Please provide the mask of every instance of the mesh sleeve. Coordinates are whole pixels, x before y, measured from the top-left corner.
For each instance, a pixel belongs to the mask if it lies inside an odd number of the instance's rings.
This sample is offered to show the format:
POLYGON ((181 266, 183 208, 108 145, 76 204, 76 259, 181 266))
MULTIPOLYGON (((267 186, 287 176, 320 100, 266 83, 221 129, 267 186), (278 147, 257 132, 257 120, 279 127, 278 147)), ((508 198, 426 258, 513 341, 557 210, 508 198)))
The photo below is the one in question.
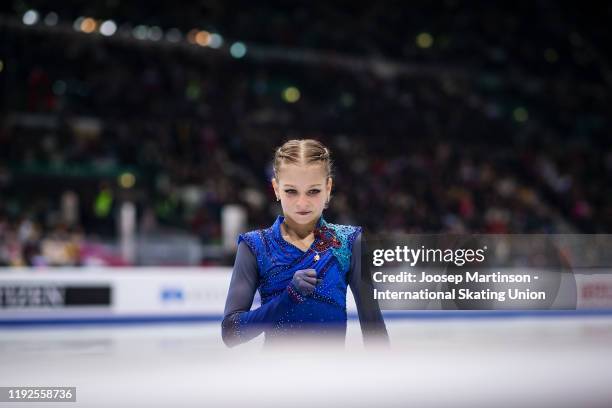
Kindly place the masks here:
POLYGON ((362 255, 367 254, 367 249, 360 233, 353 245, 352 251, 351 266, 349 274, 349 286, 355 299, 365 345, 374 344, 389 344, 389 339, 385 324, 378 303, 373 296, 373 286, 368 259, 362 259, 362 255))
POLYGON ((294 304, 302 300, 292 295, 289 287, 278 296, 258 308, 251 311, 252 302, 259 283, 256 258, 244 241, 239 244, 225 306, 222 324, 222 338, 225 344, 229 347, 248 341, 262 333, 266 327, 276 321, 294 304))

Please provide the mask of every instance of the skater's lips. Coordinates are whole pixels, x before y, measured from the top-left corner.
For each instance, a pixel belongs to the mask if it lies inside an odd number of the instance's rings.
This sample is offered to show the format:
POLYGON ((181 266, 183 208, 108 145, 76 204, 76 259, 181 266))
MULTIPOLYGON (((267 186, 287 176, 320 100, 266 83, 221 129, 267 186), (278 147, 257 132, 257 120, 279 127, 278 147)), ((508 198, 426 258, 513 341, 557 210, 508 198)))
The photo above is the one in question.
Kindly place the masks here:
POLYGON ((300 211, 302 212, 297 212, 297 214, 304 215, 308 214, 312 211, 300 211))

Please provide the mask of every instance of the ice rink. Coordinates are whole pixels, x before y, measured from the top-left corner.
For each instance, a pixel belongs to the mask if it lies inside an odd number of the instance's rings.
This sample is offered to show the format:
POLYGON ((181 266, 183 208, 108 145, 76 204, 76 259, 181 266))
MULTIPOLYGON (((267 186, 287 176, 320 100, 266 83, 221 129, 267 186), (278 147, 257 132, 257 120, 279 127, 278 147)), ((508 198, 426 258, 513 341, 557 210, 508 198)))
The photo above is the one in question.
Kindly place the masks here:
POLYGON ((270 407, 274 406, 321 407, 346 405, 350 407, 395 406, 433 407, 442 406, 465 407, 612 407, 612 313, 575 316, 560 313, 549 316, 543 314, 470 317, 464 314, 451 318, 439 316, 433 318, 393 317, 385 314, 392 345, 389 350, 363 349, 358 320, 350 319, 345 350, 329 349, 317 344, 294 343, 288 348, 262 351, 262 338, 229 350, 221 341, 219 322, 164 324, 21 327, 0 328, 0 386, 77 386, 77 403, 0 403, 0 407, 49 406, 87 407, 143 406, 152 407, 270 407))

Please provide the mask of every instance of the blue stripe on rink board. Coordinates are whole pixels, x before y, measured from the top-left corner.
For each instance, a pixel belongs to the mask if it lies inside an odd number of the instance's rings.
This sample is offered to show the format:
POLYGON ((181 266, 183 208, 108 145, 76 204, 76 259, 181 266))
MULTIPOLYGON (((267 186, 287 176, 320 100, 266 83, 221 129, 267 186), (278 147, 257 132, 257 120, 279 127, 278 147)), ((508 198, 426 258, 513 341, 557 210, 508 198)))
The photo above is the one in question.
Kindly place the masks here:
MULTIPOLYGON (((383 314, 385 320, 394 319, 488 319, 505 318, 528 317, 568 317, 591 316, 612 316, 612 309, 582 309, 578 310, 453 310, 409 311, 404 310, 394 311, 385 311, 383 314)), ((348 317, 357 318, 357 314, 353 314, 348 317)))
MULTIPOLYGON (((383 311, 384 320, 429 320, 452 319, 483 319, 518 318, 524 317, 531 318, 545 318, 595 316, 612 316, 612 309, 585 309, 581 310, 452 310, 430 311, 383 311)), ((125 325, 171 323, 198 323, 215 322, 220 323, 223 315, 217 314, 195 314, 193 315, 183 315, 165 316, 159 315, 137 316, 80 317, 50 318, 40 318, 0 319, 0 328, 32 326, 59 326, 104 325, 125 325)), ((355 313, 348 313, 348 320, 357 320, 359 316, 355 313)))

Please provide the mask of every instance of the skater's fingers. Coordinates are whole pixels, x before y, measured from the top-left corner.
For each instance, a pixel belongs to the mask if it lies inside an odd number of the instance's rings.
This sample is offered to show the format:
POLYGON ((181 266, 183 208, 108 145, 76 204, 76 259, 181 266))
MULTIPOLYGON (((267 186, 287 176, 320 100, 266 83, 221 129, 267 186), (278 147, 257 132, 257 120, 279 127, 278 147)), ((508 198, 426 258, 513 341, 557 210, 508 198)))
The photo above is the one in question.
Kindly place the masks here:
POLYGON ((315 287, 314 285, 304 281, 301 281, 299 285, 298 286, 299 291, 304 295, 309 295, 313 292, 315 287))
POLYGON ((305 276, 301 279, 304 279, 302 280, 311 284, 314 285, 317 283, 317 279, 313 277, 305 276))
POLYGON ((317 275, 317 271, 314 269, 305 269, 307 270, 302 270, 304 275, 311 277, 316 277, 317 275))

